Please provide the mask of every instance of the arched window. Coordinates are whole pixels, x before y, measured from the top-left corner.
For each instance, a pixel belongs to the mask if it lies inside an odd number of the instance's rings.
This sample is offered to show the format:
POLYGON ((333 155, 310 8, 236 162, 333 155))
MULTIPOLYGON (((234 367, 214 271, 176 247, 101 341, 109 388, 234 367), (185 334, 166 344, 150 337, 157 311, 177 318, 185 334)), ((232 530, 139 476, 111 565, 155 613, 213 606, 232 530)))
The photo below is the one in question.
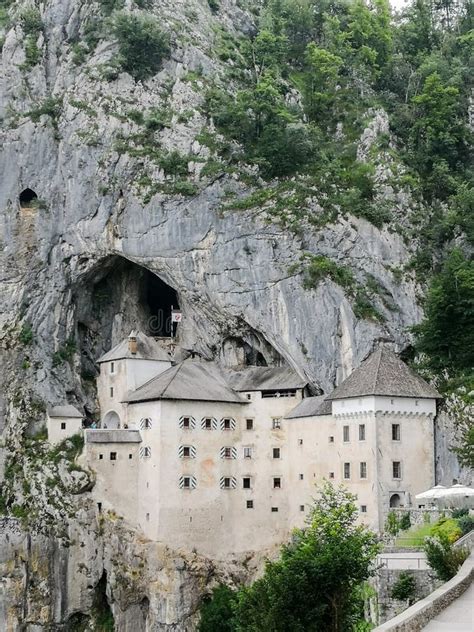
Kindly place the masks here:
POLYGON ((19 199, 19 203, 21 208, 31 208, 35 206, 36 202, 34 201, 38 199, 37 195, 31 188, 25 188, 20 194, 19 199))
POLYGON ((120 418, 117 412, 113 411, 109 411, 103 418, 102 427, 109 429, 115 429, 120 427, 120 418))
POLYGON ((402 506, 401 505, 401 499, 399 494, 395 493, 396 494, 392 494, 390 498, 390 507, 394 508, 402 506))

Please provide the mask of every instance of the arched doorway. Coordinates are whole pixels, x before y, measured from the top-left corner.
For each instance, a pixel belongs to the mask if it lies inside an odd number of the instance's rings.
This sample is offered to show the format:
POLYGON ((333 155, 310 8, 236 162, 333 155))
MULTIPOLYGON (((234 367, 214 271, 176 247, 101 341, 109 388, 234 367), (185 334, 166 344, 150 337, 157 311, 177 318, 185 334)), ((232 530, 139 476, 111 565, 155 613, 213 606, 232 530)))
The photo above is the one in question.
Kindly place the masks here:
POLYGON ((401 505, 401 498, 399 494, 397 493, 395 493, 390 496, 390 507, 393 508, 400 507, 401 505))
POLYGON ((121 424, 120 423, 120 418, 118 414, 114 411, 108 411, 104 417, 102 423, 102 428, 106 428, 110 429, 119 428, 121 424))
POLYGON ((38 198, 37 194, 31 188, 25 188, 20 194, 19 199, 19 203, 21 208, 33 208, 38 198))

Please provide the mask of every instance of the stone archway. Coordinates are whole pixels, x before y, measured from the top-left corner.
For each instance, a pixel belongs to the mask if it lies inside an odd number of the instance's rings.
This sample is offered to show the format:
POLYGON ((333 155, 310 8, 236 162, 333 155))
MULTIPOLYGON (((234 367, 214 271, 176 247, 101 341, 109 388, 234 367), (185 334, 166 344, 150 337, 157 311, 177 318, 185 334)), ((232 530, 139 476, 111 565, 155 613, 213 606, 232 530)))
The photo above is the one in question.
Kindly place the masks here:
POLYGON ((401 498, 399 494, 397 493, 393 493, 395 494, 391 494, 389 503, 391 508, 396 508, 402 506, 401 498))
POLYGON ((104 417, 102 421, 102 428, 114 429, 115 428, 120 428, 121 424, 120 417, 117 412, 112 410, 107 412, 104 417))

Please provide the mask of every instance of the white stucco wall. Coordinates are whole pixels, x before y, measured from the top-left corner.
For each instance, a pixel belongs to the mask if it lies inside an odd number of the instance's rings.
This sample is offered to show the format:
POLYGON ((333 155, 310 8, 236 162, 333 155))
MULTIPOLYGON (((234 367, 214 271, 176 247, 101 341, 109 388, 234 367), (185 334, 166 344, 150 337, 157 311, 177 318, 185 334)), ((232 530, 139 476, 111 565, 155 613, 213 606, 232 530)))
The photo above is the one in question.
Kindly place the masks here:
POLYGON ((432 399, 419 399, 404 397, 395 397, 368 396, 360 398, 351 398, 332 401, 332 414, 336 416, 362 412, 401 412, 419 414, 436 414, 436 400, 432 399))
POLYGON ((47 423, 48 441, 53 445, 62 441, 66 438, 74 435, 82 431, 82 417, 75 418, 69 417, 55 417, 51 418, 48 414, 47 419, 47 423), (65 426, 64 428, 60 427, 63 425, 65 426))

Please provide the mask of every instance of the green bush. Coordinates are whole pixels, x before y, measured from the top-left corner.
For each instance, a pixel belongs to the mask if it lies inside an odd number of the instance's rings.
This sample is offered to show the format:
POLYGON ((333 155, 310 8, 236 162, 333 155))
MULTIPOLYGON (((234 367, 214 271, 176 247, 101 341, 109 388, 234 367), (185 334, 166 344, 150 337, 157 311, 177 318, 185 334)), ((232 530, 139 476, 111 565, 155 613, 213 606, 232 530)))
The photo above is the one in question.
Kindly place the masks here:
POLYGON ((234 632, 235 628, 233 621, 233 609, 237 596, 235 592, 225 585, 221 584, 213 590, 211 597, 204 601, 200 608, 201 618, 198 629, 199 632, 234 632))
POLYGON ((33 35, 37 37, 43 27, 43 24, 39 10, 33 7, 31 7, 24 10, 20 15, 20 22, 23 31, 25 35, 33 35))
POLYGON ((23 325, 21 330, 19 334, 19 340, 22 344, 26 346, 31 344, 33 340, 34 336, 32 328, 30 324, 28 323, 27 323, 23 325))
POLYGON ((462 533, 462 535, 464 535, 468 533, 472 530, 474 530, 474 516, 467 515, 463 515, 457 519, 458 524, 460 529, 462 533))
POLYGON ((442 517, 438 521, 431 529, 431 535, 435 536, 444 535, 448 538, 449 542, 453 543, 462 536, 462 532, 457 521, 453 518, 442 517))
POLYGON ((461 518, 463 516, 469 515, 469 510, 466 506, 462 508, 454 509, 451 514, 452 518, 457 519, 461 518))
POLYGON ((402 516, 399 523, 400 529, 400 530, 404 531, 410 529, 411 525, 410 513, 408 512, 402 514, 402 516))
POLYGON ((440 580, 445 582, 450 580, 457 572, 459 568, 469 555, 469 550, 462 548, 454 548, 447 535, 441 532, 436 537, 426 537, 424 544, 424 548, 429 566, 433 569, 440 580))
POLYGON ((394 511, 390 511, 387 516, 387 519, 385 525, 385 531, 389 533, 389 534, 393 536, 397 535, 400 529, 400 523, 396 513, 394 511))
POLYGON ((354 278, 352 272, 347 268, 339 265, 334 261, 323 255, 309 256, 309 264, 305 272, 304 286, 307 288, 316 288, 320 282, 326 278, 330 278, 335 283, 345 288, 349 288, 353 286, 354 282, 354 278))
POLYGON ((113 31, 119 46, 119 55, 118 62, 121 69, 133 76, 137 80, 143 80, 155 75, 162 65, 162 60, 170 53, 170 39, 167 33, 162 31, 159 20, 149 15, 133 14, 124 12, 116 15, 113 24, 113 31))
POLYGON ((213 13, 217 13, 220 7, 220 0, 208 0, 208 3, 210 8, 213 13))
POLYGON ((414 575, 410 573, 406 572, 402 572, 392 588, 391 595, 392 598, 404 601, 408 600, 410 604, 415 600, 416 588, 416 581, 414 575))

